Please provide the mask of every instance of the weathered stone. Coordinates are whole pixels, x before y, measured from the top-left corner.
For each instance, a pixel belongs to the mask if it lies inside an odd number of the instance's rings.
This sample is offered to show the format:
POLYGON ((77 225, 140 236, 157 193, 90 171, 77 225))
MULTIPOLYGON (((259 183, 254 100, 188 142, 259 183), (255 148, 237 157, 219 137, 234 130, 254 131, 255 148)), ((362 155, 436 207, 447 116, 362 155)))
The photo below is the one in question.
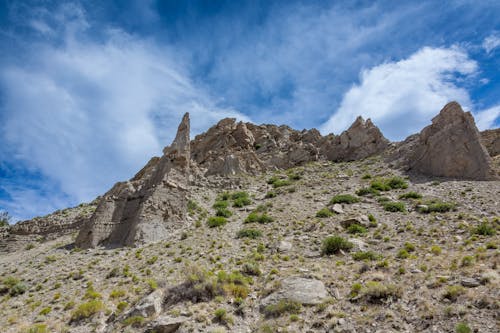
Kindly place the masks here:
POLYGON ((490 156, 494 157, 495 156, 500 155, 500 128, 495 129, 491 130, 486 130, 480 133, 481 137, 481 141, 483 145, 487 150, 490 155, 490 156))
POLYGON ((341 204, 336 204, 332 205, 329 209, 331 209, 329 210, 337 214, 342 214, 344 213, 343 208, 341 204))
POLYGON ((173 333, 177 331, 183 323, 187 321, 187 317, 172 317, 164 315, 165 316, 160 316, 148 324, 145 333, 173 333))
POLYGON ((353 244, 353 248, 351 250, 355 252, 363 251, 367 251, 368 249, 368 244, 367 244, 361 240, 360 240, 356 238, 351 238, 347 240, 353 244))
POLYGON ((292 243, 287 241, 280 241, 277 248, 278 252, 282 252, 281 253, 290 251, 292 248, 292 243))
POLYGON ((349 161, 362 159, 382 152, 388 147, 389 142, 375 125, 369 119, 365 121, 362 117, 358 117, 350 127, 350 128, 337 137, 333 140, 334 144, 323 148, 328 159, 336 161, 349 161))
POLYGON ((469 278, 465 277, 461 279, 461 282, 462 286, 470 288, 478 287, 480 284, 481 283, 477 280, 473 278, 469 278))
POLYGON ((470 112, 464 112, 459 104, 455 102, 449 102, 432 121, 432 124, 422 130, 415 145, 414 149, 409 158, 409 169, 426 175, 481 180, 491 180, 497 178, 492 167, 492 160, 485 148, 481 143, 480 135, 470 112))
POLYGON ((137 316, 141 316, 145 318, 161 313, 164 296, 164 292, 163 289, 157 289, 142 299, 136 304, 128 311, 124 314, 123 318, 125 319, 129 317, 137 316))
POLYGON ((364 226, 364 227, 368 226, 369 220, 367 217, 362 215, 363 216, 352 217, 348 219, 344 220, 340 222, 341 226, 347 229, 348 228, 352 225, 357 225, 364 226))
POLYGON ((171 146, 165 148, 161 158, 154 158, 130 181, 118 183, 102 197, 95 212, 92 217, 82 228, 75 242, 76 245, 82 248, 94 247, 98 245, 113 246, 131 246, 142 243, 162 240, 186 221, 187 190, 190 161, 189 120, 189 114, 185 114, 179 127, 176 137, 171 146))
POLYGON ((264 308, 269 305, 275 304, 283 300, 294 301, 306 305, 312 305, 319 304, 325 300, 328 296, 328 293, 323 283, 319 280, 299 277, 290 277, 281 281, 280 289, 264 298, 261 302, 261 307, 264 308))

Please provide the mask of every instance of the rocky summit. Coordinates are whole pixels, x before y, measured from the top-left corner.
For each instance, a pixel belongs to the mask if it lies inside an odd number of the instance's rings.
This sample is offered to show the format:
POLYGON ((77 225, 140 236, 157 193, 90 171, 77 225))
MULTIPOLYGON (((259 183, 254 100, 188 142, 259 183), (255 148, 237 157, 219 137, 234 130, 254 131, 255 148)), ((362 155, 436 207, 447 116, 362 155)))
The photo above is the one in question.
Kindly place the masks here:
POLYGON ((264 332, 459 332, 498 332, 499 295, 500 163, 500 129, 479 132, 471 114, 463 111, 459 104, 451 101, 432 119, 432 124, 401 142, 389 142, 372 121, 358 117, 344 133, 322 136, 316 129, 297 131, 287 126, 261 125, 224 119, 191 141, 189 114, 182 118, 174 141, 129 180, 120 182, 94 201, 0 229, 0 332, 264 332))

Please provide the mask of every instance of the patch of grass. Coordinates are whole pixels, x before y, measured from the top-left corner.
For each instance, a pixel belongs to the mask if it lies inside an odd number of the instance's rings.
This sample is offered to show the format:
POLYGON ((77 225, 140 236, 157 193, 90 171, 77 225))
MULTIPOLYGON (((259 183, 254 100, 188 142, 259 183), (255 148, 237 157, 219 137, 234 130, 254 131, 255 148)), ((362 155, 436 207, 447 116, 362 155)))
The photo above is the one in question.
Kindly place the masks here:
POLYGON ((89 318, 98 313, 104 311, 105 307, 102 301, 98 300, 93 300, 88 302, 80 304, 73 312, 71 315, 71 320, 73 321, 77 321, 89 318))
POLYGON ((391 212, 404 212, 406 211, 406 207, 404 203, 400 202, 392 202, 391 201, 383 203, 383 206, 384 210, 391 212))
POLYGON ((332 204, 341 203, 350 204, 354 203, 359 202, 359 198, 349 194, 341 194, 334 196, 329 203, 332 204))
POLYGON ((132 316, 127 318, 122 322, 124 326, 140 327, 144 324, 145 320, 146 319, 142 316, 138 316, 138 315, 136 316, 132 316))
POLYGON ((207 226, 211 227, 209 228, 219 227, 224 225, 228 222, 226 218, 221 216, 213 216, 215 217, 210 217, 207 221, 207 226))
POLYGON ((229 206, 229 202, 226 200, 219 200, 215 202, 212 207, 215 209, 225 209, 229 206))
POLYGON ((321 209, 316 213, 316 217, 323 218, 325 218, 330 217, 334 215, 327 207, 321 209))
POLYGON ((353 244, 344 238, 339 236, 332 236, 325 238, 322 244, 322 254, 325 255, 329 255, 337 253, 341 250, 345 251, 349 251, 353 246, 353 244))
POLYGON ((400 259, 406 259, 410 257, 410 255, 406 249, 400 249, 397 254, 396 257, 400 259))
POLYGON ((360 196, 364 196, 369 195, 376 196, 380 195, 380 191, 372 187, 364 187, 356 191, 356 195, 360 196))
POLYGON ((347 232, 351 234, 363 234, 367 232, 366 228, 358 224, 352 224, 347 228, 347 232))
POLYGON ((272 217, 271 217, 265 213, 260 214, 256 212, 251 212, 244 221, 244 223, 253 223, 266 224, 274 221, 272 217))
POLYGON ((458 333, 472 333, 472 329, 465 323, 457 323, 457 325, 455 327, 455 332, 458 333))
POLYGON ((296 314, 300 313, 301 308, 301 304, 297 302, 289 300, 280 300, 278 303, 269 305, 265 307, 263 311, 266 317, 277 317, 281 316, 286 313, 291 314, 296 314))
POLYGON ((421 199, 422 197, 422 195, 416 192, 412 191, 411 191, 409 192, 408 192, 399 196, 399 199, 421 199))
POLYGON ((149 265, 153 265, 158 260, 158 256, 153 256, 147 260, 146 263, 149 265))
POLYGON ((353 259, 358 261, 365 260, 369 261, 373 261, 381 259, 382 256, 371 251, 364 251, 366 252, 360 251, 362 252, 357 252, 352 254, 353 259))
POLYGON ((465 256, 462 258, 461 265, 463 267, 467 267, 472 266, 474 262, 474 258, 471 256, 465 256))
POLYGON ((433 245, 432 247, 431 245, 430 252, 435 255, 440 255, 442 251, 441 247, 437 246, 438 245, 433 245))
POLYGON ((12 297, 14 297, 25 293, 28 287, 24 284, 17 278, 10 276, 8 277, 7 277, 2 280, 2 285, 4 285, 0 287, 0 290, 4 290, 2 291, 7 292, 12 297))
POLYGON ((408 186, 408 184, 403 178, 399 177, 393 177, 389 178, 378 178, 374 180, 370 183, 370 187, 376 190, 381 191, 389 191, 393 189, 406 189, 408 186))
POLYGON ((450 286, 447 286, 442 296, 442 297, 451 301, 454 302, 458 299, 458 297, 462 295, 466 292, 465 288, 459 285, 454 285, 450 286))
POLYGON ((125 290, 119 289, 115 289, 111 291, 109 297, 111 299, 121 298, 125 296, 126 294, 125 290))
POLYGON ((274 191, 270 191, 266 193, 265 198, 267 199, 271 198, 275 198, 278 194, 274 191))
POLYGON ((254 239, 258 238, 262 236, 262 232, 260 230, 248 228, 249 229, 242 229, 238 232, 237 237, 240 238, 249 238, 254 239))
POLYGON ((483 222, 480 224, 475 228, 474 227, 473 234, 475 234, 485 236, 492 236, 496 234, 496 230, 495 229, 492 225, 487 222, 483 222))
POLYGON ((291 185, 293 183, 289 180, 282 179, 278 179, 272 183, 273 187, 276 188, 287 186, 291 185))
POLYGON ((49 333, 49 332, 48 328, 46 324, 34 324, 25 332, 30 333, 49 333))
POLYGON ((399 286, 392 284, 383 284, 379 282, 375 281, 369 281, 363 289, 361 293, 363 298, 370 302, 375 303, 390 299, 399 299, 402 295, 402 290, 399 286))
POLYGON ((450 211, 455 209, 456 205, 452 203, 445 202, 438 200, 427 200, 417 205, 417 210, 418 212, 426 214, 436 212, 442 213, 450 211))
POLYGON ((221 217, 229 218, 230 217, 233 215, 231 211, 225 208, 218 208, 216 211, 215 215, 221 217))
POLYGON ((45 315, 49 314, 52 310, 52 308, 50 307, 47 307, 43 308, 41 311, 40 309, 39 315, 45 315))

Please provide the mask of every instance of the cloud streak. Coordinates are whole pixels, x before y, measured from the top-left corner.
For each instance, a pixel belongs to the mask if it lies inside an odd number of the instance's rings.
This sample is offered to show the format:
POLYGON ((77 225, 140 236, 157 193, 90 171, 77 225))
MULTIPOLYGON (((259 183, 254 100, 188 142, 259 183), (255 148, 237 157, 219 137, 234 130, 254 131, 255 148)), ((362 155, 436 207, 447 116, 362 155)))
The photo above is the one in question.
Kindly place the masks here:
POLYGON ((40 213, 47 213, 54 208, 90 200, 110 187, 113 182, 129 178, 152 156, 161 153, 161 148, 169 143, 184 112, 191 112, 193 133, 200 132, 222 117, 233 116, 244 120, 248 118, 231 109, 218 107, 211 96, 194 84, 172 50, 116 29, 107 29, 101 41, 88 39, 87 30, 91 27, 80 7, 62 6, 52 22, 39 21, 34 27, 38 32, 50 37, 57 30, 64 38, 60 41, 48 40, 35 42, 30 52, 31 56, 22 63, 5 66, 0 79, 3 92, 2 141, 7 144, 0 150, 3 160, 17 160, 29 169, 39 170, 44 176, 43 182, 52 182, 63 194, 52 203, 50 197, 44 197, 39 188, 22 190, 14 184, 2 181, 2 188, 11 198, 10 210, 20 217, 28 217, 33 210, 28 207, 38 193, 45 209, 38 207, 40 213))

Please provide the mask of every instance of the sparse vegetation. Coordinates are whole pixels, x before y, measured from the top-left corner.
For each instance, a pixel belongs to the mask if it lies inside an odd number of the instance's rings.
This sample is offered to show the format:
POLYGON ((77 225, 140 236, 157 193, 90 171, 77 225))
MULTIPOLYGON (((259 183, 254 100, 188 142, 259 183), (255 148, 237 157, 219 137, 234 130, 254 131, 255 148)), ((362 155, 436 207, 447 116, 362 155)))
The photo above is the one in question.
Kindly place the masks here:
POLYGON ((262 232, 260 230, 248 228, 249 229, 243 229, 238 232, 237 237, 240 238, 249 238, 254 239, 258 238, 262 236, 262 232))
POLYGON ((354 203, 359 202, 359 198, 349 194, 341 194, 335 196, 330 200, 330 204, 334 204, 338 203, 342 204, 342 203, 346 204, 350 204, 354 203))
POLYGON ((353 246, 353 244, 347 240, 342 237, 338 236, 331 236, 326 238, 323 242, 322 249, 322 254, 325 255, 329 255, 337 253, 341 250, 345 251, 349 251, 353 246))
POLYGON ((228 222, 226 218, 221 216, 213 216, 215 217, 210 217, 207 221, 207 226, 211 227, 209 228, 219 227, 224 225, 228 222))
POLYGON ((75 309, 71 316, 71 320, 73 321, 77 321, 89 318, 98 313, 104 311, 105 307, 102 301, 98 300, 91 300, 91 301, 81 304, 75 309))
POLYGON ((264 308, 264 314, 268 317, 278 317, 282 315, 287 313, 290 314, 296 314, 300 313, 301 308, 301 304, 300 303, 288 300, 280 300, 278 303, 269 305, 264 308))
POLYGON ((400 202, 392 202, 391 201, 383 203, 383 206, 384 210, 391 212, 404 212, 406 211, 406 207, 404 203, 400 202))
POLYGON ((327 207, 323 208, 316 213, 316 217, 323 218, 325 218, 333 216, 333 212, 331 212, 327 207))

